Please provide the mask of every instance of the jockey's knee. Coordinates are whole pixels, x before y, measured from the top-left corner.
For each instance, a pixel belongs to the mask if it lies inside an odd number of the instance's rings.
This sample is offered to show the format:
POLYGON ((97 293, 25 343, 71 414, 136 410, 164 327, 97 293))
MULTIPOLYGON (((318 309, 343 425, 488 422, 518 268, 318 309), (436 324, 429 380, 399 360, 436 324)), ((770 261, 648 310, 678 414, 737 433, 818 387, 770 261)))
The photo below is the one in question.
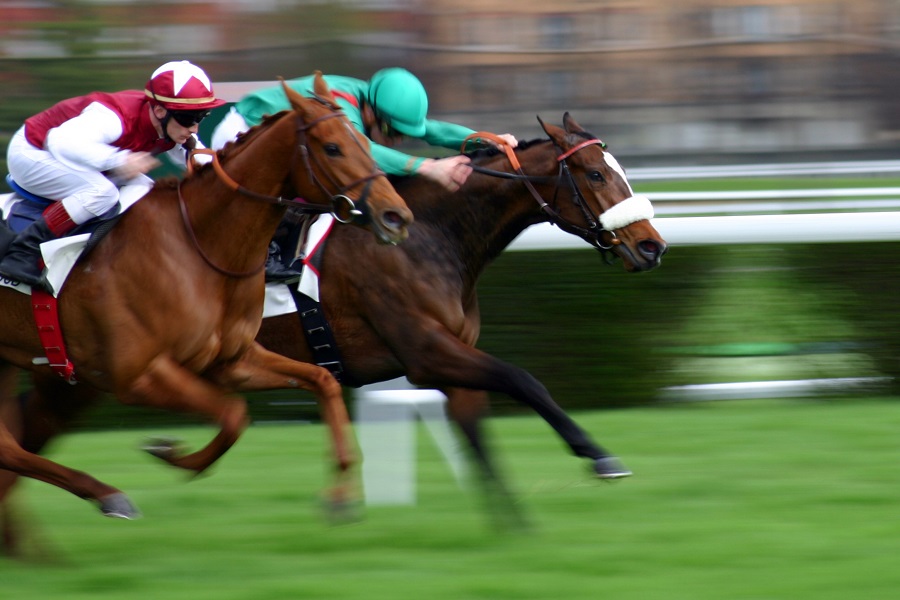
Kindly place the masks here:
POLYGON ((74 222, 80 224, 93 218, 104 214, 116 205, 119 199, 119 191, 110 181, 109 185, 97 185, 77 192, 67 197, 62 200, 64 206, 74 222))

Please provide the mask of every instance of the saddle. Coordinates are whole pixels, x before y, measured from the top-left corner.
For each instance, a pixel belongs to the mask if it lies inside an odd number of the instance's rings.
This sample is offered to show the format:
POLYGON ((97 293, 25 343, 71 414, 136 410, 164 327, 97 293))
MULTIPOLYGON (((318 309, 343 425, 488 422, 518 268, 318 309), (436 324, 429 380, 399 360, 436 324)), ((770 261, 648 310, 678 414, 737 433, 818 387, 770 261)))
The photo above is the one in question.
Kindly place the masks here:
MULTIPOLYGON (((56 201, 33 194, 16 183, 10 175, 6 175, 6 183, 14 191, 4 195, 0 195, 0 211, 3 215, 0 219, 0 256, 5 254, 9 246, 18 234, 41 217, 45 209, 56 201)), ((81 254, 90 251, 97 243, 112 227, 121 215, 121 206, 117 205, 104 214, 75 227, 65 237, 83 234, 91 234, 81 254)))
POLYGON ((304 264, 304 249, 309 237, 309 230, 317 215, 289 211, 284 218, 276 231, 269 249, 269 255, 265 270, 265 282, 270 283, 292 283, 299 280, 304 264))

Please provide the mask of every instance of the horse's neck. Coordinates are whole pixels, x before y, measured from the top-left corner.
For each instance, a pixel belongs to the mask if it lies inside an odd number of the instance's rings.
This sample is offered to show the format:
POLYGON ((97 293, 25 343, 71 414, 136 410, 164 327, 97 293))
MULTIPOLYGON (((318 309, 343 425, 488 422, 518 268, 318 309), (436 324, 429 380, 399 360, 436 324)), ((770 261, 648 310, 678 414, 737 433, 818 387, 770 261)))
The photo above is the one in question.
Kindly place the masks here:
MULTIPOLYGON (((183 196, 193 233, 204 248, 225 242, 233 251, 224 251, 226 255, 231 254, 236 259, 243 254, 252 253, 249 262, 258 262, 258 253, 254 253, 254 248, 267 246, 286 208, 232 188, 210 164, 183 181, 179 193, 183 196)), ((294 136, 287 129, 292 124, 281 119, 225 155, 221 163, 222 169, 233 182, 254 193, 275 198, 281 193, 290 171, 294 136)))
MULTIPOLYGON (((467 270, 477 276, 489 264, 527 227, 546 220, 545 214, 541 211, 537 200, 522 181, 477 173, 472 174, 460 192, 431 194, 402 193, 415 215, 418 223, 427 223, 441 236, 442 244, 446 240, 467 270), (429 200, 419 200, 429 196, 429 200)), ((532 172, 525 171, 528 175, 542 177, 555 176, 553 161, 528 160, 532 172)), ((492 170, 509 170, 506 157, 498 157, 478 164, 492 170)), ((548 149, 541 144, 523 152, 523 156, 537 157, 548 149)), ((542 194, 549 195, 554 192, 546 186, 537 186, 542 194)))

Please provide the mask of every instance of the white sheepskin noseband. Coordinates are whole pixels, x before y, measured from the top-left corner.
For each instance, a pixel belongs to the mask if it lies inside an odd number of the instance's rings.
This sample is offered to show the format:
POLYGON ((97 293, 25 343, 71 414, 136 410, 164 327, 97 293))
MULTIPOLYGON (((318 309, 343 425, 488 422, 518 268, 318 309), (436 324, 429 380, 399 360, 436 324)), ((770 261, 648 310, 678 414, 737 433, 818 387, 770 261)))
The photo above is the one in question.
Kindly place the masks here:
POLYGON ((654 215, 654 210, 648 198, 644 196, 632 196, 614 205, 603 213, 600 217, 601 224, 605 230, 610 231, 622 228, 638 221, 652 219, 654 215))

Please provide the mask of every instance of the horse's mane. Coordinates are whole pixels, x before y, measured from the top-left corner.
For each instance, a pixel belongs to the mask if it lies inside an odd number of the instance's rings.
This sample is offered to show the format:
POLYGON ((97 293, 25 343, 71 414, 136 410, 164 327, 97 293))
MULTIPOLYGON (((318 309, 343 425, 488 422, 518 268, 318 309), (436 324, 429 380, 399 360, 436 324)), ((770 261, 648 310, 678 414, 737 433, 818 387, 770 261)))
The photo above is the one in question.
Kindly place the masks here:
MULTIPOLYGON (((286 113, 291 111, 285 110, 272 115, 265 115, 260 123, 246 131, 238 134, 234 140, 230 141, 221 149, 217 151, 219 160, 221 161, 226 160, 231 155, 237 152, 254 138, 262 131, 268 128, 270 124, 280 119, 286 113)), ((201 164, 194 164, 193 172, 186 177, 192 177, 212 168, 211 161, 201 164)), ((167 185, 163 187, 176 187, 171 185, 167 185)), ((165 178, 159 181, 163 181, 167 178, 165 178)))
MULTIPOLYGON (((499 148, 492 146, 485 146, 466 153, 465 155, 469 157, 472 161, 476 163, 488 158, 494 157, 501 154, 505 154, 499 148)), ((516 151, 524 150, 530 147, 543 142, 547 142, 548 138, 539 138, 531 140, 523 141, 520 140, 516 148, 516 151)))
POLYGON ((223 160, 253 139, 262 131, 266 129, 272 123, 279 120, 285 113, 290 112, 289 110, 284 110, 271 115, 265 115, 260 123, 243 132, 238 134, 234 140, 228 142, 223 148, 219 150, 219 159, 223 160))

